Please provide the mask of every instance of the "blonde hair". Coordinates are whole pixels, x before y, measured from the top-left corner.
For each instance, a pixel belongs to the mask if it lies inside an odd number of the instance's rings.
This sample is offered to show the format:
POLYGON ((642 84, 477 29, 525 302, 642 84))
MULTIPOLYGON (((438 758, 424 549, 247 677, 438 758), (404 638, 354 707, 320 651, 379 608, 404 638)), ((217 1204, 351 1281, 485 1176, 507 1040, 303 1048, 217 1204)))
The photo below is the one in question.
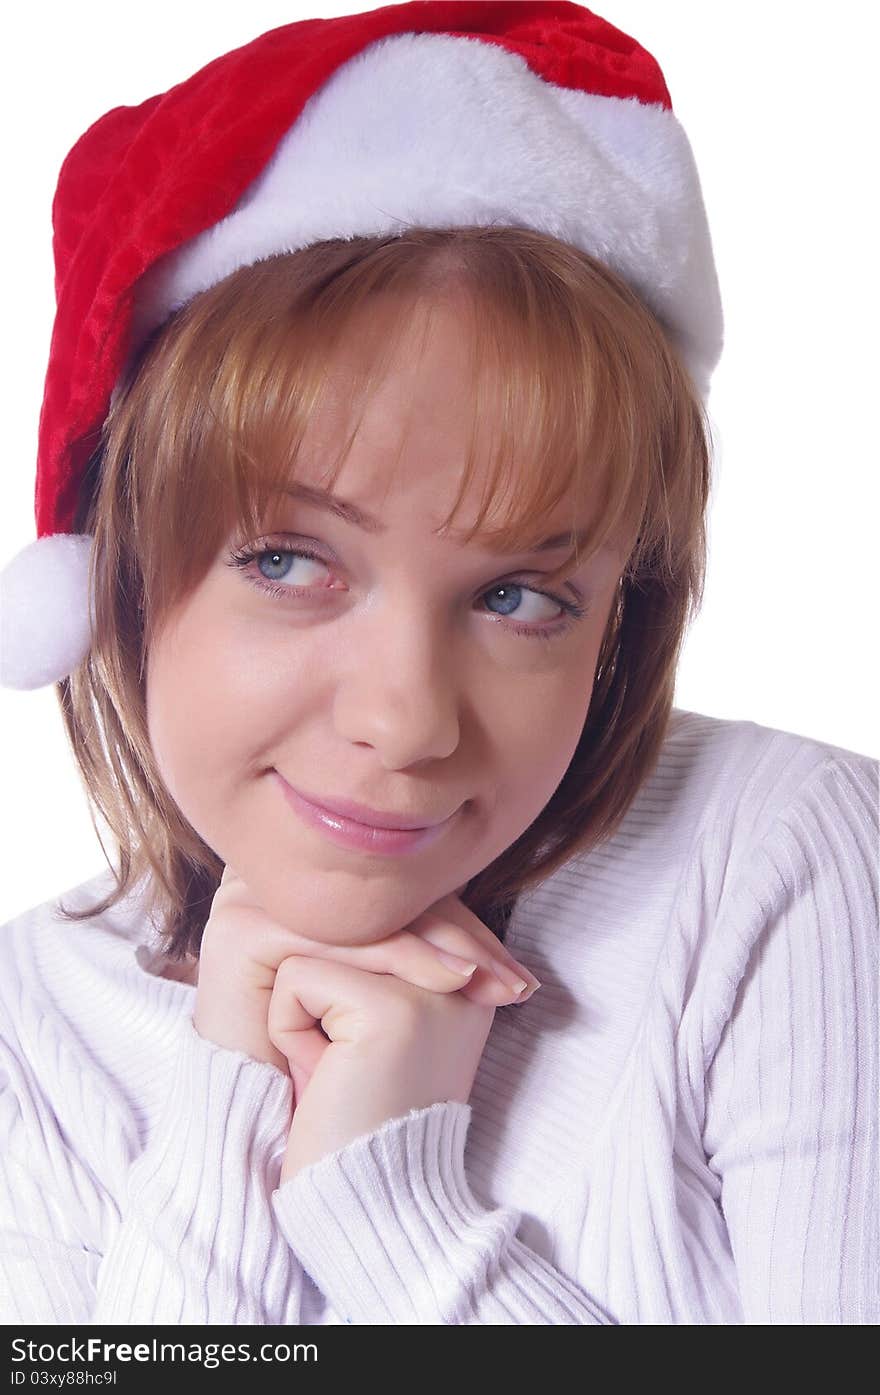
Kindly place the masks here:
MULTIPOLYGON (((562 781, 541 814, 499 858, 469 881, 461 899, 501 936, 517 896, 569 859, 611 837, 659 756, 671 710, 680 647, 704 591, 711 432, 699 396, 665 329, 623 280, 581 250, 531 230, 496 226, 437 230, 414 227, 399 236, 326 241, 240 269, 184 306, 147 342, 116 395, 80 494, 76 530, 93 534, 92 572, 96 625, 91 651, 80 667, 56 686, 64 720, 93 814, 98 810, 117 843, 116 885, 102 902, 65 915, 74 920, 102 913, 145 877, 144 896, 172 961, 197 952, 224 865, 176 806, 160 775, 147 737, 145 659, 170 610, 192 593, 235 526, 255 535, 267 501, 295 477, 297 454, 307 421, 323 398, 325 365, 337 344, 357 331, 368 367, 351 399, 363 402, 386 371, 416 302, 435 303, 448 292, 469 314, 474 359, 471 448, 448 528, 475 473, 474 434, 489 390, 500 388, 500 425, 481 510, 467 537, 513 552, 533 546, 550 511, 567 497, 600 499, 588 550, 572 556, 554 575, 562 575, 609 540, 625 539, 627 560, 603 640, 583 733, 562 781)), ((336 480, 357 430, 354 426, 329 482, 336 480)))

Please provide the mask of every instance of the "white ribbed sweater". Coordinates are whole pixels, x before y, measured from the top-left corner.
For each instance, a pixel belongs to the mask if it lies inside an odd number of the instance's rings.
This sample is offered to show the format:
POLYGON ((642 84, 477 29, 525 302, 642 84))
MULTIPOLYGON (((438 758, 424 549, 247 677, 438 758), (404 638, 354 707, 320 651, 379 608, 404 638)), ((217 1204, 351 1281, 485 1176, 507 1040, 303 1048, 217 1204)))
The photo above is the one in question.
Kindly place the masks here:
MULTIPOLYGON (((0 1322, 166 1324, 872 1324, 880 1321, 878 1207, 878 760, 751 722, 724 721, 675 709, 658 768, 642 787, 614 840, 566 865, 518 902, 505 941, 543 983, 527 1005, 498 1008, 468 1104, 441 1102, 390 1121, 278 1186, 292 1103, 290 1078, 273 1067, 203 1040, 191 1025, 194 987, 157 976, 156 939, 133 895, 101 919, 74 924, 55 919, 51 900, 0 928, 0 1322)), ((77 907, 110 882, 107 871, 59 899, 77 907)))

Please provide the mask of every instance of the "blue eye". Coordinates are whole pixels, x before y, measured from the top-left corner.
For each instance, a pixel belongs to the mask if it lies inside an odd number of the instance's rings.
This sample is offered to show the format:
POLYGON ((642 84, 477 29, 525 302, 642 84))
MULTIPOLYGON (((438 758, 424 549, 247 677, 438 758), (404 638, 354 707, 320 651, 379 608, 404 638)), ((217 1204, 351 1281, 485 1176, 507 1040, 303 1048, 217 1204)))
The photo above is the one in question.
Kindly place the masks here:
MULTIPOLYGON (((231 553, 227 564, 241 569, 246 579, 260 591, 284 602, 300 599, 330 587, 275 585, 258 569, 264 558, 270 558, 273 566, 282 567, 284 558, 310 560, 325 566, 331 565, 316 553, 304 547, 292 548, 272 545, 270 541, 269 545, 245 547, 231 553)), ((541 596, 562 607, 563 616, 542 625, 511 624, 503 622, 503 614, 512 614, 512 608, 497 617, 509 633, 523 637, 543 639, 547 641, 567 633, 587 612, 587 607, 571 599, 512 580, 497 583, 482 593, 481 599, 501 594, 508 603, 518 604, 524 592, 541 596)), ((281 575, 286 575, 290 565, 281 575)))
MULTIPOLYGON (((503 596, 503 603, 509 608, 500 612, 501 616, 511 615, 515 616, 516 609, 521 607, 523 596, 529 594, 549 600, 562 607, 566 615, 577 619, 583 612, 582 608, 564 598, 515 581, 505 581, 494 586, 484 593, 481 599, 503 596)), ((532 636, 541 635, 548 637, 560 632, 559 617, 542 625, 534 626, 519 622, 515 632, 532 636)), ((571 627, 569 623, 564 623, 561 629, 566 630, 571 627)))
MULTIPOLYGON (((273 548, 252 554, 252 559, 261 565, 264 559, 268 559, 271 564, 283 568, 277 578, 268 577, 260 570, 260 575, 265 581, 281 580, 291 569, 289 561, 286 565, 275 559, 309 560, 323 564, 322 559, 308 552, 288 549, 273 548)), ((281 590, 301 594, 304 590, 312 588, 286 586, 281 590)))

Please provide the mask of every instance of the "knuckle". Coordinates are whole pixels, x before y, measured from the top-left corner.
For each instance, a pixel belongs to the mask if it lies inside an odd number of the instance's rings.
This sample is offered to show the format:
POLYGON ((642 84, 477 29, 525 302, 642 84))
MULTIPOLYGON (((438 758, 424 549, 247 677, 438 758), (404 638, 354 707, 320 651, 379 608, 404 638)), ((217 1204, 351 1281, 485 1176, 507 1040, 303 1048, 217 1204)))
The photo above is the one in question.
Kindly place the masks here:
POLYGON ((452 913, 445 917, 439 917, 433 908, 426 916, 423 924, 416 923, 414 929, 425 939, 436 946, 467 959, 477 959, 478 963, 490 967, 497 962, 502 968, 520 975, 521 967, 494 932, 474 913, 460 903, 452 905, 452 913))
POLYGON ((303 964, 307 962, 307 956, 292 954, 284 958, 278 966, 275 977, 275 983, 284 986, 293 986, 302 976, 303 964))
POLYGON ((371 944, 343 949, 336 957, 345 962, 378 975, 389 975, 407 979, 415 971, 421 955, 417 940, 405 931, 401 931, 371 944))
POLYGON ((432 950, 435 956, 440 951, 454 955, 467 962, 476 962, 480 965, 487 966, 491 963, 491 950, 480 939, 455 925, 447 924, 437 929, 429 928, 421 937, 432 950))

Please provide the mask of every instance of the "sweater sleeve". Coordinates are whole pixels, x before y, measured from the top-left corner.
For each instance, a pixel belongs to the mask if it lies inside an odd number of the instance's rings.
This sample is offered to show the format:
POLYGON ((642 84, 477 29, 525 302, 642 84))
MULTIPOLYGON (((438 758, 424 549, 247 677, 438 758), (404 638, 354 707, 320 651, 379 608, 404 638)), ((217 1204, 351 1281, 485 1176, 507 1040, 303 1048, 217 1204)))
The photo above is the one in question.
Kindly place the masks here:
MULTIPOLYGON (((7 1053, 0 1079, 0 1321, 36 1323, 195 1324, 277 1324, 297 1322, 304 1274, 276 1229, 270 1198, 278 1179, 290 1120, 292 1088, 289 1078, 270 1065, 204 1040, 187 1017, 182 1019, 169 1087, 145 1146, 126 1137, 115 1160, 121 1181, 114 1205, 108 1206, 106 1190, 53 1126, 54 1118, 28 1086, 25 1065, 7 1053)), ((96 1129, 102 1127, 99 1108, 92 1098, 96 1129)), ((107 1154, 117 1151, 108 1134, 107 1154)))
POLYGON ((880 1321, 880 1224, 878 1218, 878 1028, 877 761, 854 756, 826 762, 802 787, 789 808, 777 818, 750 864, 749 875, 725 912, 743 950, 729 987, 734 1000, 707 1071, 703 1139, 709 1164, 721 1180, 720 1200, 736 1266, 746 1324, 873 1324, 880 1321))
POLYGON ((297 1256, 336 1311, 350 1323, 409 1325, 611 1325, 613 1321, 590 1296, 516 1237, 521 1215, 511 1207, 487 1208, 472 1193, 464 1170, 464 1148, 472 1107, 455 1100, 411 1111, 308 1166, 280 1186, 271 1199, 279 1224, 297 1256))

